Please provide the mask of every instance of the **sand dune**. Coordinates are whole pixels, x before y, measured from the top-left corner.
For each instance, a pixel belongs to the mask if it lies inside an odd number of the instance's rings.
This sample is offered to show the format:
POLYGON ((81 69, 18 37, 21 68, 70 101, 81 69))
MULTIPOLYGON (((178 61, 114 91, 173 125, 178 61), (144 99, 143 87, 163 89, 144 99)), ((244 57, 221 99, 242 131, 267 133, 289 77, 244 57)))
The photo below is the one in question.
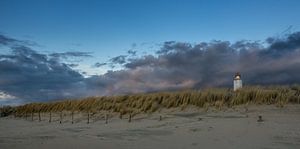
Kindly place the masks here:
POLYGON ((0 119, 0 149, 38 149, 43 148, 48 149, 83 148, 142 149, 151 149, 156 148, 167 149, 177 149, 220 148, 226 149, 241 148, 249 149, 258 148, 270 149, 285 148, 300 148, 300 105, 288 105, 282 108, 278 108, 272 105, 266 106, 256 106, 252 105, 246 109, 242 106, 234 109, 227 109, 222 111, 212 110, 205 112, 203 109, 189 108, 183 111, 175 109, 162 110, 158 112, 150 114, 141 114, 133 117, 131 123, 128 122, 128 115, 124 115, 122 119, 115 115, 111 114, 106 125, 103 114, 98 114, 91 116, 90 124, 87 124, 86 114, 76 114, 74 124, 71 124, 70 114, 64 113, 63 123, 59 125, 59 114, 53 114, 53 119, 51 123, 48 122, 48 113, 42 114, 42 120, 40 123, 35 115, 34 120, 21 118, 8 117, 0 119), (263 122, 257 122, 259 114, 263 117, 263 122))

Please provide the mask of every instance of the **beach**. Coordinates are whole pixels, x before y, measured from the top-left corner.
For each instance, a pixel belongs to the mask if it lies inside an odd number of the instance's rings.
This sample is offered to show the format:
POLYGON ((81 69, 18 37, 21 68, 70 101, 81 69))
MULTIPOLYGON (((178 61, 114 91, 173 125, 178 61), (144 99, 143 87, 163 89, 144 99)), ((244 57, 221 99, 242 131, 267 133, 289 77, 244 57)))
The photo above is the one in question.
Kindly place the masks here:
POLYGON ((40 122, 36 113, 32 122, 31 116, 26 119, 18 117, 16 118, 12 116, 0 118, 0 149, 59 149, 72 148, 76 149, 85 148, 97 149, 101 148, 112 149, 196 149, 200 148, 247 149, 259 148, 260 149, 276 149, 283 148, 296 149, 300 148, 300 105, 294 104, 288 104, 281 108, 274 105, 259 105, 239 106, 234 108, 212 109, 201 109, 193 107, 188 107, 183 110, 179 109, 162 109, 156 112, 152 113, 139 114, 132 117, 131 122, 129 122, 129 115, 123 115, 121 120, 117 114, 111 113, 106 124, 105 117, 98 115, 90 115, 90 122, 87 124, 86 114, 75 114, 74 121, 72 125, 70 115, 66 112, 63 116, 63 120, 61 124, 59 122, 59 114, 54 114, 51 123, 49 123, 49 113, 42 113, 40 122), (258 121, 258 116, 262 116, 262 121, 258 121))

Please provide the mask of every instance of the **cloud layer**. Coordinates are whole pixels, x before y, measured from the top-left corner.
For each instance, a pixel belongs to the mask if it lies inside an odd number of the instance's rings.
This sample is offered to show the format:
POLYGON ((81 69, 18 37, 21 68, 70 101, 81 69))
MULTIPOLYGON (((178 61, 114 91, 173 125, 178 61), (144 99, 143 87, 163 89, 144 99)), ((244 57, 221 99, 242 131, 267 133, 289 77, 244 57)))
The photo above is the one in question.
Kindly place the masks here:
POLYGON ((240 41, 233 43, 226 41, 221 41, 203 42, 195 44, 171 41, 164 42, 162 46, 154 55, 146 55, 136 58, 127 58, 123 54, 122 63, 115 61, 115 64, 122 64, 125 69, 118 71, 111 71, 102 76, 90 78, 101 84, 106 84, 105 94, 112 94, 121 93, 123 94, 141 92, 147 92, 193 88, 218 87, 230 87, 232 84, 232 77, 237 71, 242 73, 244 82, 249 85, 286 84, 293 84, 300 83, 300 32, 297 32, 280 39, 272 38, 267 39, 268 45, 266 46, 260 42, 244 41, 240 41))
POLYGON ((232 78, 235 72, 241 72, 244 83, 248 85, 287 84, 293 84, 300 83, 300 32, 297 32, 280 39, 274 38, 266 38, 267 45, 258 42, 246 41, 240 41, 233 43, 226 41, 219 41, 203 42, 195 44, 171 41, 164 42, 155 54, 139 56, 121 55, 110 59, 108 63, 98 63, 93 67, 100 67, 104 65, 121 65, 123 69, 116 71, 108 71, 105 75, 92 76, 88 78, 84 78, 80 73, 74 70, 70 64, 66 64, 60 60, 70 57, 90 57, 90 53, 82 52, 70 52, 62 53, 42 54, 30 48, 30 44, 26 42, 0 35, 0 46, 8 47, 12 50, 10 54, 0 54, 0 91, 3 92, 24 102, 33 101, 43 101, 55 99, 100 95, 128 94, 142 92, 149 92, 184 89, 214 87, 230 87, 232 84, 232 78))
POLYGON ((26 102, 29 101, 48 100, 62 98, 79 96, 77 90, 83 85, 84 79, 82 75, 76 71, 72 69, 68 64, 62 63, 58 57, 59 56, 67 57, 68 56, 87 56, 87 53, 80 52, 78 53, 75 52, 71 53, 56 53, 48 55, 39 53, 33 50, 26 44, 17 40, 8 38, 3 35, 0 42, 0 46, 8 46, 12 52, 9 54, 0 54, 0 91, 10 96, 16 97, 19 101, 21 100, 26 102))

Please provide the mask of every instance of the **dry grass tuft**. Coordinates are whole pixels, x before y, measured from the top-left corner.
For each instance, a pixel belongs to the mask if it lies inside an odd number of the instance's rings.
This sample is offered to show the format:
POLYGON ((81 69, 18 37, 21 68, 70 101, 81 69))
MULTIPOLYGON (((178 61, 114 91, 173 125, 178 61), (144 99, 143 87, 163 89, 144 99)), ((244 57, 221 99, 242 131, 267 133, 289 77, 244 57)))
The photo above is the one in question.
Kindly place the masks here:
POLYGON ((194 90, 171 92, 165 92, 145 94, 141 94, 117 96, 90 97, 78 100, 67 100, 50 103, 32 103, 16 107, 13 110, 17 116, 24 116, 29 113, 46 112, 74 111, 81 112, 88 112, 95 113, 101 111, 106 111, 120 113, 121 115, 130 114, 134 115, 140 113, 151 113, 163 108, 176 108, 178 107, 183 109, 189 105, 207 109, 212 106, 217 109, 221 109, 224 107, 231 107, 239 105, 252 104, 274 104, 280 107, 284 106, 287 103, 300 103, 300 86, 296 85, 292 86, 270 86, 266 87, 256 86, 242 88, 241 90, 234 92, 230 89, 222 88, 199 90, 194 90))

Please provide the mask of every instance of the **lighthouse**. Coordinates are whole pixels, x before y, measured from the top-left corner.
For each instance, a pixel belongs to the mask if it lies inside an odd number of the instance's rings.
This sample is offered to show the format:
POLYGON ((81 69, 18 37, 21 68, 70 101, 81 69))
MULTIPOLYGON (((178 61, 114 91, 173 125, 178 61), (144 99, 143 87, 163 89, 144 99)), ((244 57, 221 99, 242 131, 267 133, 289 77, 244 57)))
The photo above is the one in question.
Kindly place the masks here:
POLYGON ((234 84, 233 88, 235 88, 232 90, 236 91, 241 88, 242 88, 242 82, 240 73, 236 73, 234 77, 233 86, 234 84))

